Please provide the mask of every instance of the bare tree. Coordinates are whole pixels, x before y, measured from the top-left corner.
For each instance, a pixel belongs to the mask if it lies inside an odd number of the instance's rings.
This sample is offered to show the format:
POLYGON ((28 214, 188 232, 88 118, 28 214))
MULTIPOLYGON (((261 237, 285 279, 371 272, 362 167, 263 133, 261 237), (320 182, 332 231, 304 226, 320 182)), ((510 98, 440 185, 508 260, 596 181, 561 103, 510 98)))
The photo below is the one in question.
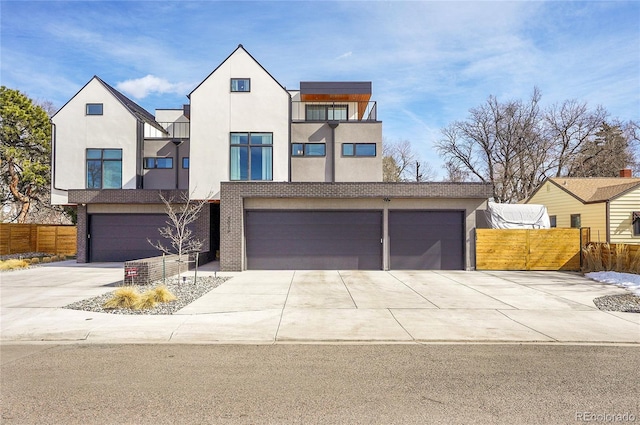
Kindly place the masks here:
POLYGON ((484 105, 471 109, 467 120, 454 122, 442 130, 443 138, 435 145, 444 160, 449 179, 457 182, 463 175, 494 185, 493 198, 498 202, 514 202, 529 197, 546 177, 561 176, 578 176, 613 175, 620 169, 638 163, 632 146, 634 123, 623 126, 606 124, 607 111, 601 107, 590 110, 585 103, 569 100, 543 111, 540 106, 541 93, 535 87, 531 96, 526 103, 520 100, 501 102, 491 95, 484 105))
POLYGON ((392 182, 426 181, 434 179, 436 174, 431 165, 426 162, 421 160, 418 154, 414 151, 410 141, 404 140, 389 143, 386 139, 383 143, 383 181, 392 182))
POLYGON ((502 103, 491 95, 485 104, 470 110, 470 117, 465 121, 457 121, 442 130, 444 138, 436 143, 436 148, 445 160, 445 168, 449 173, 449 177, 459 178, 465 175, 493 185, 494 189, 493 198, 499 202, 507 202, 519 199, 524 194, 532 192, 539 182, 539 170, 543 163, 547 150, 540 134, 539 121, 539 107, 540 93, 535 88, 529 102, 511 101, 502 103))
POLYGON ((595 110, 588 110, 586 102, 579 102, 575 100, 566 100, 562 104, 551 106, 545 115, 544 120, 547 131, 546 136, 550 141, 550 152, 549 175, 554 176, 569 176, 577 174, 576 168, 580 167, 582 163, 578 159, 582 151, 589 142, 594 139, 602 124, 606 121, 608 114, 606 110, 599 105, 595 110))
POLYGON ((173 198, 166 199, 162 193, 158 194, 165 206, 165 209, 168 219, 165 226, 158 229, 160 235, 169 240, 170 246, 160 241, 154 242, 148 238, 148 242, 155 248, 167 254, 178 254, 178 276, 181 275, 183 259, 183 255, 198 252, 202 249, 204 242, 196 237, 191 229, 191 225, 196 222, 202 209, 207 202, 206 200, 195 201, 191 200, 188 193, 184 192, 181 196, 179 202, 175 203, 173 198))

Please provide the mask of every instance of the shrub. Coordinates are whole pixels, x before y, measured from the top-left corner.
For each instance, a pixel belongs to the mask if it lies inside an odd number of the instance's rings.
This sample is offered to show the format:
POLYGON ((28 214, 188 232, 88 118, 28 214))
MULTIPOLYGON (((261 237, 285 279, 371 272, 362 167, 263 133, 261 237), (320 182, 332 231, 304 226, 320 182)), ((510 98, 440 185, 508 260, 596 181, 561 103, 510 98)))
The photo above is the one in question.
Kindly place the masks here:
POLYGON ((11 259, 4 261, 0 261, 0 270, 6 271, 7 270, 12 270, 26 268, 30 265, 27 261, 20 259, 11 259))
POLYGON ((103 307, 107 309, 126 308, 133 308, 140 300, 141 296, 134 287, 122 287, 113 292, 113 297, 106 302, 103 307))
POLYGON ((176 296, 169 291, 167 287, 163 285, 164 286, 159 286, 152 291, 154 295, 155 301, 162 303, 166 303, 171 301, 176 300, 176 296))
POLYGON ((43 257, 42 259, 42 263, 50 263, 51 261, 51 257, 43 257))
POLYGON ((147 291, 140 296, 133 306, 133 309, 139 310, 142 309, 150 309, 156 306, 157 302, 155 296, 155 291, 151 290, 147 291))
POLYGON ((40 258, 36 257, 33 257, 31 260, 31 264, 36 264, 40 263, 40 258))

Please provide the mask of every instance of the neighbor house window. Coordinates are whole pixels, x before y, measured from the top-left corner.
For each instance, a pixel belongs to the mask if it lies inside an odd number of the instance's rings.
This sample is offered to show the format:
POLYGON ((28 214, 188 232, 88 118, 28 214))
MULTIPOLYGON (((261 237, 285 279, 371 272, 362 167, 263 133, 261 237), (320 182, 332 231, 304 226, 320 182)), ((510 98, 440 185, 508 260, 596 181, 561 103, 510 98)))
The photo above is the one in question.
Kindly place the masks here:
POLYGON ((633 235, 636 236, 640 236, 640 211, 634 211, 632 214, 632 219, 633 235))
POLYGON ((292 156, 326 156, 326 143, 292 143, 292 156))
POLYGON ((347 120, 348 116, 348 109, 347 105, 306 105, 306 120, 310 121, 347 120))
POLYGON ((188 169, 189 167, 189 157, 183 157, 182 160, 182 168, 184 169, 188 169))
POLYGON ((173 168, 173 158, 159 157, 144 157, 144 169, 169 169, 173 168))
POLYGON ((231 91, 234 92, 250 92, 250 79, 240 79, 232 78, 231 81, 231 91))
POLYGON ((549 215, 550 222, 550 226, 551 228, 555 228, 557 227, 556 216, 554 215, 550 216, 549 215))
POLYGON ((237 133, 235 132, 230 134, 230 180, 272 180, 272 165, 273 137, 272 133, 237 133))
POLYGON ((579 214, 572 214, 570 219, 572 229, 573 228, 580 228, 581 226, 581 215, 579 214))
POLYGON ((86 106, 86 115, 103 115, 103 104, 101 103, 87 103, 86 106))
POLYGON ((376 157, 376 143, 343 143, 342 146, 342 155, 345 156, 368 157, 376 157))
POLYGON ((86 170, 87 176, 86 180, 88 189, 120 189, 122 186, 122 149, 87 149, 86 154, 86 170))

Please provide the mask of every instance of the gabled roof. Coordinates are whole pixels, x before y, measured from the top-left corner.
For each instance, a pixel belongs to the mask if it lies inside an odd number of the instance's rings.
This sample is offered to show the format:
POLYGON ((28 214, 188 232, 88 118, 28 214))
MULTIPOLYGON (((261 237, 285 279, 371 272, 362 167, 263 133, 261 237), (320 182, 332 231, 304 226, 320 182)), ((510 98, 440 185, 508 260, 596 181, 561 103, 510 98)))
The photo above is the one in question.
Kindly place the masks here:
POLYGON ((256 59, 244 48, 242 44, 239 44, 237 48, 226 58, 205 78, 186 96, 190 99, 191 95, 212 75, 228 60, 239 50, 241 50, 247 54, 259 67, 263 69, 266 74, 277 84, 290 96, 290 94, 285 87, 280 84, 256 59))
POLYGON ((99 82, 138 120, 149 124, 161 131, 166 133, 166 131, 155 119, 154 115, 145 110, 145 109, 108 84, 96 75, 94 75, 83 87, 52 116, 52 118, 70 102, 92 81, 95 79, 99 82))
POLYGON ((145 110, 145 109, 105 82, 97 76, 93 77, 102 83, 105 87, 109 91, 140 121, 145 122, 151 125, 161 131, 166 133, 166 131, 160 124, 156 122, 154 115, 145 110))
POLYGON ((584 203, 593 203, 610 201, 630 191, 640 187, 640 178, 580 178, 557 177, 547 179, 550 183, 555 185, 584 203))

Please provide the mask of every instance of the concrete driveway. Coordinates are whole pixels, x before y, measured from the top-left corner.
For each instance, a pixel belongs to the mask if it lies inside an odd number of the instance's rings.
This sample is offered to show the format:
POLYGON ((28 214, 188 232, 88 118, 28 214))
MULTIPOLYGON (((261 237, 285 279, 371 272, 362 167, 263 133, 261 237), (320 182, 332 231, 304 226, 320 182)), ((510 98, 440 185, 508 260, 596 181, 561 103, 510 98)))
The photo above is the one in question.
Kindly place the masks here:
MULTIPOLYGON (((254 343, 347 342, 366 343, 490 342, 573 343, 640 343, 640 314, 599 311, 592 300, 600 296, 626 293, 624 289, 598 283, 574 273, 552 272, 382 271, 248 271, 240 273, 217 273, 232 278, 174 315, 120 315, 67 310, 62 306, 113 290, 109 285, 122 279, 122 263, 80 264, 68 261, 21 271, 7 272, 0 275, 1 339, 3 343, 15 341, 57 341, 108 343, 254 343)), ((215 263, 199 271, 199 275, 214 273, 215 263)))

